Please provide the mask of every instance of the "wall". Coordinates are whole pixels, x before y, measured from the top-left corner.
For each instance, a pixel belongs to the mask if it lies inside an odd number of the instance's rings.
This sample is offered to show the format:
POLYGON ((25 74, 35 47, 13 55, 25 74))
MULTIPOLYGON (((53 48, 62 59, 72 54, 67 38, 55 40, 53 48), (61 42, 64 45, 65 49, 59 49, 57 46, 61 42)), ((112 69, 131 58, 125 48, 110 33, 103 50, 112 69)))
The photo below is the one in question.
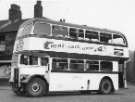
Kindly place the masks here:
POLYGON ((5 33, 1 33, 0 36, 4 36, 2 37, 6 39, 5 40, 4 42, 3 40, 5 48, 2 48, 4 49, 0 51, 0 78, 9 78, 10 74, 11 63, 9 61, 11 60, 12 56, 13 48, 15 40, 16 34, 16 32, 9 32, 5 33))

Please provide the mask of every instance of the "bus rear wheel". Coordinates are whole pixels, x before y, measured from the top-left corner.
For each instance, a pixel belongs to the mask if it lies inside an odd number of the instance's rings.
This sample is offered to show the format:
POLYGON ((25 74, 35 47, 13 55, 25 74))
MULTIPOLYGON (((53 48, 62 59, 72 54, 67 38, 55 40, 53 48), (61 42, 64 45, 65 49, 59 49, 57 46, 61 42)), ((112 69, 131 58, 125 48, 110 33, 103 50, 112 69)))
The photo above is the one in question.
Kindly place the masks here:
POLYGON ((113 86, 111 80, 107 79, 103 79, 100 84, 100 90, 99 88, 100 93, 105 94, 111 94, 109 93, 113 92, 113 86))
POLYGON ((45 95, 45 93, 47 90, 46 84, 42 79, 38 78, 33 78, 33 80, 32 78, 26 86, 26 94, 29 96, 38 97, 36 96, 41 96, 45 95))

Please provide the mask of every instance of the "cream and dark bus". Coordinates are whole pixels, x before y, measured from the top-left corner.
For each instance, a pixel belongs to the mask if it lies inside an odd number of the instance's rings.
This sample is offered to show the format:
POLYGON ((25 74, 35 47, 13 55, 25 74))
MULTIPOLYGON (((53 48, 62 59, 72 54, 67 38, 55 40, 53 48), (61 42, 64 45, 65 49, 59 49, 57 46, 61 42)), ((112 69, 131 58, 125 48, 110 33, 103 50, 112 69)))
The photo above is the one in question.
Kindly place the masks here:
POLYGON ((82 25, 77 25, 63 22, 59 22, 44 18, 34 18, 24 22, 19 28, 14 47, 11 70, 11 75, 10 82, 12 86, 13 91, 18 95, 22 94, 26 94, 30 96, 39 96, 46 95, 51 92, 67 92, 84 91, 88 91, 95 90, 103 94, 109 94, 119 89, 119 77, 120 69, 124 70, 124 66, 129 56, 128 50, 128 46, 127 41, 125 37, 121 32, 105 29, 90 27, 82 25))

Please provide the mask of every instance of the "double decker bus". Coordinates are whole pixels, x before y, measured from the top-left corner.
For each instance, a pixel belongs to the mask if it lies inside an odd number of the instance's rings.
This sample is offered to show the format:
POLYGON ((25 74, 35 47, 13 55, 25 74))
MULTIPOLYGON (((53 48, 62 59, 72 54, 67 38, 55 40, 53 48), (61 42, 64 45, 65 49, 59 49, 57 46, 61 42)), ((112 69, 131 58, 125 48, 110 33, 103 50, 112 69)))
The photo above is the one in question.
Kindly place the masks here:
POLYGON ((15 43, 14 48, 12 60, 11 73, 10 83, 11 83, 13 91, 18 95, 22 94, 26 94, 30 96, 40 96, 45 95, 51 92, 63 92, 87 91, 96 90, 103 94, 109 94, 114 92, 114 91, 119 89, 119 73, 121 68, 123 69, 124 65, 129 57, 127 41, 125 37, 121 32, 104 29, 95 28, 82 25, 77 25, 63 22, 59 21, 59 22, 44 18, 34 18, 26 21, 20 26, 15 43))

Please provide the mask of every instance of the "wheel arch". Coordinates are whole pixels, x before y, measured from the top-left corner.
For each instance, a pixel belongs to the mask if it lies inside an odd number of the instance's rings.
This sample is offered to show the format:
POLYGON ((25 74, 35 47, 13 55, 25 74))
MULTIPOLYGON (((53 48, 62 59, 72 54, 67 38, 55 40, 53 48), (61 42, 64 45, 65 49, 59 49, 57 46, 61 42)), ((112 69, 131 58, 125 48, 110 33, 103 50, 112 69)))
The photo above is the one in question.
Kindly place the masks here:
POLYGON ((44 81, 47 86, 47 87, 49 91, 49 85, 48 81, 44 78, 44 75, 34 75, 30 77, 27 83, 31 80, 35 78, 39 78, 44 81))
POLYGON ((111 77, 107 76, 104 76, 101 80, 99 86, 99 91, 100 89, 101 84, 104 79, 107 79, 111 82, 112 86, 112 92, 114 92, 115 88, 114 90, 114 85, 111 77))
MULTIPOLYGON (((28 95, 28 96, 34 96, 34 97, 41 96, 48 94, 49 91, 49 86, 47 80, 44 77, 43 75, 34 75, 30 77, 26 84, 25 84, 27 86, 25 87, 25 91, 27 96, 28 95), (32 91, 30 91, 31 90, 31 83, 33 83, 34 80, 38 81, 40 83, 41 86, 41 89, 42 91, 39 91, 39 90, 38 91, 41 92, 39 93, 37 92, 38 94, 35 94, 35 96, 32 91), (29 88, 29 85, 30 85, 30 88, 29 88), (30 90, 29 89, 30 89, 30 90), (28 90, 29 90, 29 91, 28 90)), ((36 92, 35 93, 36 93, 36 92)))

